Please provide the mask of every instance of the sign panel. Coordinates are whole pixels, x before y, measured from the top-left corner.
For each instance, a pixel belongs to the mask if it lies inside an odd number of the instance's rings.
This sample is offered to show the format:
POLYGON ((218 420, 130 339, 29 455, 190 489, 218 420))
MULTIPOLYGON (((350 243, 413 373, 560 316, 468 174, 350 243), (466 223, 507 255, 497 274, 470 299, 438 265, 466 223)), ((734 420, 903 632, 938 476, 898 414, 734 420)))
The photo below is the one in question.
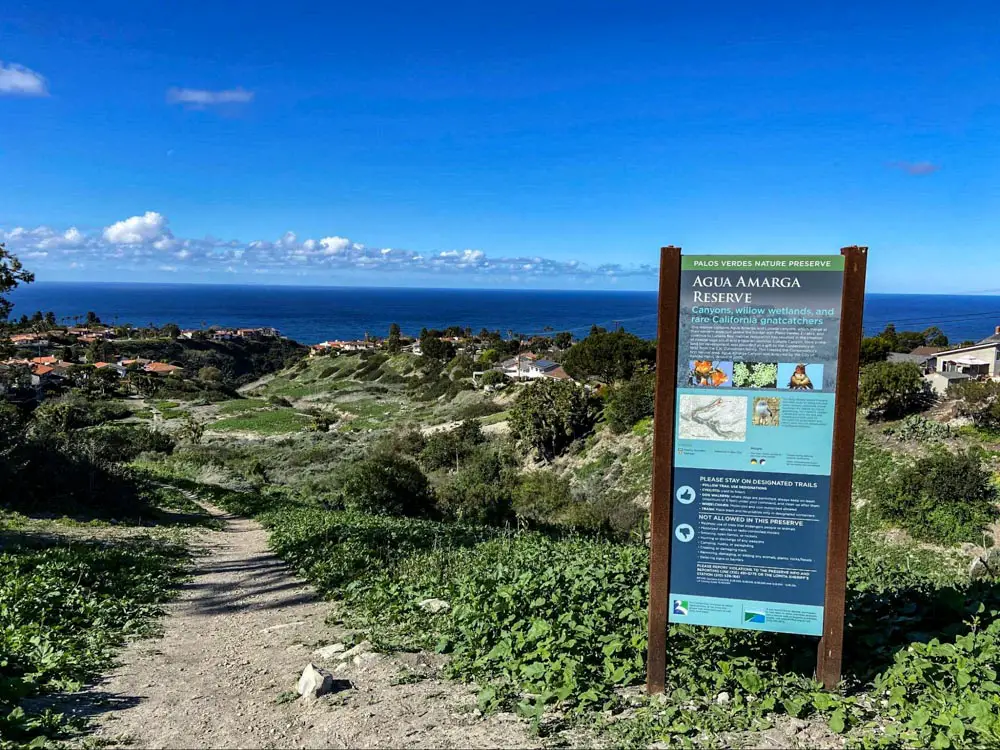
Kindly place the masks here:
POLYGON ((830 481, 844 267, 844 256, 681 256, 673 462, 668 617, 670 622, 763 630, 819 636, 823 634, 827 542, 830 520, 830 481))

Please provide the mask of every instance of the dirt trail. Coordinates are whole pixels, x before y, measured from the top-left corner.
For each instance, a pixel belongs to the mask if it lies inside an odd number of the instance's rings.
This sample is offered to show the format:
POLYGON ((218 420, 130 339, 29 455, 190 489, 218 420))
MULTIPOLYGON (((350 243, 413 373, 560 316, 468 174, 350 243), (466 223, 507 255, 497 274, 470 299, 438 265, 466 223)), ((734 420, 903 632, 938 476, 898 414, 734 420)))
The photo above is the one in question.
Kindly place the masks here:
POLYGON ((198 537, 193 576, 177 600, 169 605, 162 638, 138 642, 124 651, 118 668, 101 683, 80 694, 60 710, 93 716, 97 736, 106 743, 144 748, 423 747, 525 747, 537 744, 526 733, 524 724, 510 715, 477 719, 474 697, 466 687, 436 678, 441 660, 432 654, 372 655, 344 663, 311 655, 316 646, 336 642, 338 633, 323 622, 332 605, 321 601, 268 550, 266 534, 256 522, 214 511, 227 522, 223 531, 206 531, 198 537), (336 679, 336 692, 313 701, 288 700, 302 669, 310 661, 331 671, 336 679))

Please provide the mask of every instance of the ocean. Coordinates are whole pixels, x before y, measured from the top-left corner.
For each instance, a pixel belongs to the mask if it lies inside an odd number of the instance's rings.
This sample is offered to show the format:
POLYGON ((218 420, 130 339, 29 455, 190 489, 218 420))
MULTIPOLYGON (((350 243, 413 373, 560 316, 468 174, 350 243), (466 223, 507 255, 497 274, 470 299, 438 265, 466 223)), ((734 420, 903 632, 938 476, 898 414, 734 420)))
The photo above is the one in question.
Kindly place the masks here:
MULTIPOLYGON (((583 337, 594 323, 609 329, 617 324, 642 337, 653 338, 656 330, 656 292, 502 290, 257 286, 177 284, 86 283, 36 282, 13 291, 14 316, 51 310, 61 319, 93 311, 105 322, 131 323, 136 325, 176 323, 184 329, 206 326, 273 326, 290 338, 309 344, 331 339, 354 339, 368 333, 382 337, 392 322, 399 323, 404 333, 416 335, 422 327, 435 328, 457 325, 530 335, 566 330, 583 337)), ((936 324, 955 342, 985 338, 1000 324, 1000 296, 969 296, 873 294, 867 296, 864 324, 866 334, 876 333, 891 321, 901 330, 922 330, 936 324)))

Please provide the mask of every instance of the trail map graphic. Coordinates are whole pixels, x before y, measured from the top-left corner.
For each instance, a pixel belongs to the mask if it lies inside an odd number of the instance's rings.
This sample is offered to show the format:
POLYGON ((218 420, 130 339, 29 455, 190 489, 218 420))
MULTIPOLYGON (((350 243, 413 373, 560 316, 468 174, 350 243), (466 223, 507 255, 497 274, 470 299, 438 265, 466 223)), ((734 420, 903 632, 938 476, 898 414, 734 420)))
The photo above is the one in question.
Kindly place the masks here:
POLYGON ((680 398, 679 413, 679 438, 738 442, 746 440, 747 426, 747 397, 681 394, 680 398))

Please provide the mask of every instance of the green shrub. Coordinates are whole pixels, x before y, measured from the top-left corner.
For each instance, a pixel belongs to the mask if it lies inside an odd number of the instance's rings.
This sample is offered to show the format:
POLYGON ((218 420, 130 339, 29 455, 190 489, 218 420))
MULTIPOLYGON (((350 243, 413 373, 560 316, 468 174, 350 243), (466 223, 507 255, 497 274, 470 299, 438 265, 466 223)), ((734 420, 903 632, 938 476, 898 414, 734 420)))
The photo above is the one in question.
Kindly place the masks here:
POLYGON ((0 556, 0 726, 0 748, 26 747, 49 738, 46 748, 65 726, 64 716, 18 705, 25 699, 57 691, 77 691, 81 684, 111 667, 115 650, 127 641, 151 633, 152 619, 161 613, 160 605, 173 595, 172 586, 183 575, 183 549, 143 538, 117 541, 114 545, 81 543, 38 550, 8 545, 0 556))
POLYGON ((942 452, 899 468, 894 476, 887 484, 885 492, 875 498, 874 509, 878 516, 909 531, 915 538, 945 544, 956 543, 964 541, 981 542, 983 529, 997 517, 997 491, 990 474, 983 466, 978 456, 971 452, 956 454, 942 452))
POLYGON ((75 394, 71 394, 56 400, 46 402, 36 409, 33 416, 36 429, 44 433, 65 433, 75 429, 97 425, 109 421, 131 416, 132 412, 125 404, 119 401, 93 400, 87 399, 75 394))
POLYGON ((483 402, 475 402, 467 404, 458 409, 456 415, 460 420, 472 420, 490 416, 504 411, 504 408, 490 401, 483 402))
POLYGON ((476 446, 486 441, 480 423, 475 420, 466 420, 457 427, 449 431, 442 431, 434 433, 426 438, 426 443, 420 454, 420 462, 430 470, 445 469, 456 469, 475 450, 476 446))
POLYGON ((894 437, 901 441, 936 442, 947 439, 953 436, 952 430, 948 425, 929 419, 920 415, 913 414, 908 416, 900 423, 884 429, 884 434, 894 437))
POLYGON ((343 464, 338 471, 340 503, 348 510, 386 515, 405 516, 420 516, 428 514, 433 509, 433 496, 427 478, 415 462, 407 458, 381 453, 376 453, 358 462, 343 464))
POLYGON ((511 409, 509 422, 512 436, 543 459, 550 460, 562 454, 573 441, 592 429, 595 419, 595 406, 591 397, 580 387, 569 381, 543 380, 528 386, 522 390, 511 409))
POLYGON ((375 450, 391 454, 408 456, 416 459, 426 447, 427 440, 419 429, 404 429, 390 432, 380 437, 375 446, 375 450))
POLYGON ((859 386, 858 404, 867 411, 870 419, 896 419, 926 408, 932 403, 933 398, 929 385, 923 378, 920 368, 912 363, 879 362, 866 366, 862 371, 859 386))
POLYGON ((488 524, 501 524, 510 518, 512 502, 517 473, 516 464, 512 457, 493 447, 485 446, 475 452, 468 460, 438 491, 438 506, 446 518, 461 522, 488 524))
POLYGON ((538 523, 558 523, 565 520, 565 511, 574 503, 569 481, 549 470, 539 470, 524 473, 514 495, 513 509, 518 518, 538 523))
POLYGON ((481 375, 478 379, 478 383, 484 387, 490 387, 498 389, 510 384, 511 380, 506 374, 499 370, 488 370, 481 375))
POLYGON ((615 385, 608 396, 604 410, 604 415, 610 429, 614 432, 620 434, 627 432, 639 421, 653 414, 655 399, 655 375, 651 373, 640 373, 629 380, 615 385))
POLYGON ((960 399, 959 412, 964 416, 970 417, 978 428, 988 430, 997 430, 1000 426, 1000 383, 989 381, 974 381, 970 380, 952 384, 949 388, 948 395, 953 398, 960 399))
POLYGON ((169 454, 175 449, 176 442, 169 434, 152 430, 144 425, 108 425, 94 428, 86 434, 91 438, 97 451, 95 457, 99 460, 115 462, 128 462, 147 452, 169 454))

